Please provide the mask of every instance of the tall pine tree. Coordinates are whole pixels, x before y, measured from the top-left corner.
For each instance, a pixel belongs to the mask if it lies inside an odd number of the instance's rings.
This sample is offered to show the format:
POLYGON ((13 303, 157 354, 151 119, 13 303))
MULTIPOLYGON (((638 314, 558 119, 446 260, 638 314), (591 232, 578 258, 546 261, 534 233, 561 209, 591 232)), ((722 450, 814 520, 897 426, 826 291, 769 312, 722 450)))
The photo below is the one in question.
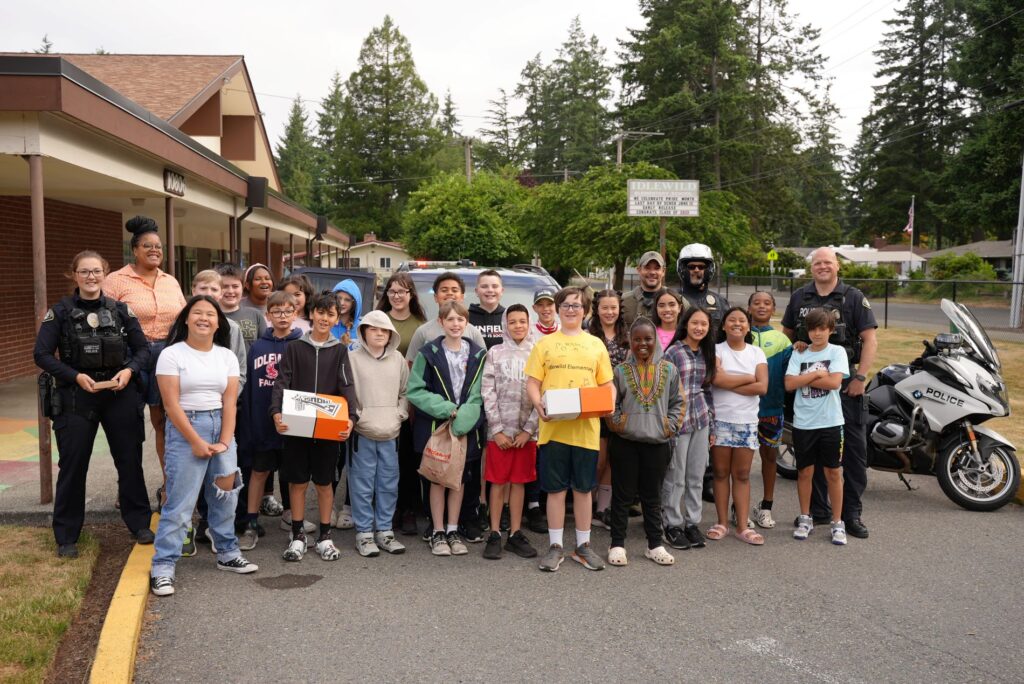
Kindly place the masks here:
POLYGON ((522 149, 514 120, 509 111, 509 99, 505 89, 499 89, 499 96, 489 102, 485 127, 480 131, 484 144, 480 153, 482 167, 492 170, 496 170, 506 167, 513 167, 517 169, 522 162, 522 149))
POLYGON ((284 192, 287 196, 306 207, 313 207, 314 195, 313 179, 319 176, 316 159, 317 153, 314 140, 308 128, 308 118, 300 96, 295 96, 285 130, 276 148, 277 167, 284 192))

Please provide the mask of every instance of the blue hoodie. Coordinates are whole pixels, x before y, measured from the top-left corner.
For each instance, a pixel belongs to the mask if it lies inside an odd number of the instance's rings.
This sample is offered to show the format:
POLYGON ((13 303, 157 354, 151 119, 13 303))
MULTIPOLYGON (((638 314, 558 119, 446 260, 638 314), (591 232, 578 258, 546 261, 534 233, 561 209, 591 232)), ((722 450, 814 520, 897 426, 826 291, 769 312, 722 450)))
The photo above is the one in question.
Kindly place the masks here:
POLYGON ((268 415, 275 381, 278 375, 278 365, 283 354, 290 341, 298 339, 303 335, 300 330, 293 328, 286 338, 278 338, 274 336, 273 328, 267 328, 261 336, 253 342, 249 349, 246 363, 249 381, 247 381, 242 393, 239 420, 242 435, 247 447, 255 451, 266 451, 283 448, 283 436, 278 433, 268 415))
POLYGON ((359 327, 362 311, 362 297, 361 292, 357 284, 352 279, 346 279, 336 284, 333 289, 334 293, 343 292, 351 296, 355 301, 353 322, 351 326, 346 326, 340 322, 332 328, 331 333, 339 340, 343 340, 343 336, 348 334, 350 338, 348 349, 352 350, 356 349, 359 345, 357 332, 359 327))

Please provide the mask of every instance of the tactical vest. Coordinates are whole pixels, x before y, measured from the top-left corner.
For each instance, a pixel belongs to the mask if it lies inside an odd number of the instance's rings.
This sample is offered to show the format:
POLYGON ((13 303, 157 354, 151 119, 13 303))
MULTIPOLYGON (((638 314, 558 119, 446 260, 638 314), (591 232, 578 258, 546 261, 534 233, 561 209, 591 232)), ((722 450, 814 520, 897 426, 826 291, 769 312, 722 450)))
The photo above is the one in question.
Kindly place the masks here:
POLYGON ((716 293, 708 290, 692 293, 685 288, 681 288, 680 293, 687 305, 700 308, 707 312, 711 321, 712 328, 717 331, 721 326, 722 321, 725 311, 722 307, 722 298, 716 293))
POLYGON ((829 343, 842 347, 846 350, 849 362, 851 366, 859 361, 861 348, 860 335, 850 332, 846 322, 843 318, 846 295, 851 287, 845 284, 838 284, 823 303, 814 303, 818 296, 813 286, 805 290, 799 306, 796 332, 797 340, 810 344, 805 321, 806 313, 812 308, 822 308, 832 313, 835 320, 835 328, 829 338, 829 343))
POLYGON ((120 370, 128 360, 122 320, 114 300, 102 296, 100 307, 93 311, 86 311, 76 306, 74 298, 69 296, 61 300, 65 314, 60 339, 60 354, 63 361, 77 370, 87 372, 120 370))

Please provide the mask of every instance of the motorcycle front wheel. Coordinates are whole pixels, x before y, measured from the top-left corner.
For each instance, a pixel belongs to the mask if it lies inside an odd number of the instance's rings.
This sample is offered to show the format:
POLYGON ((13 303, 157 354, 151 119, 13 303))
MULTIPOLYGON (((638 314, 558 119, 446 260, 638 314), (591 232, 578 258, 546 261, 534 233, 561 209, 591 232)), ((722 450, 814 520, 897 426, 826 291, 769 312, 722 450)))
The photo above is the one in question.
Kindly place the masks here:
POLYGON ((958 435, 945 443, 936 464, 936 475, 943 492, 955 503, 970 511, 994 511, 1012 500, 1019 488, 1021 475, 1020 464, 1013 449, 987 438, 979 439, 979 447, 984 463, 979 466, 974 460, 970 443, 958 435))
POLYGON ((776 459, 776 469, 778 475, 785 479, 792 480, 796 480, 798 476, 798 471, 796 463, 796 452, 792 442, 791 430, 787 423, 785 428, 781 443, 779 446, 778 455, 776 459))

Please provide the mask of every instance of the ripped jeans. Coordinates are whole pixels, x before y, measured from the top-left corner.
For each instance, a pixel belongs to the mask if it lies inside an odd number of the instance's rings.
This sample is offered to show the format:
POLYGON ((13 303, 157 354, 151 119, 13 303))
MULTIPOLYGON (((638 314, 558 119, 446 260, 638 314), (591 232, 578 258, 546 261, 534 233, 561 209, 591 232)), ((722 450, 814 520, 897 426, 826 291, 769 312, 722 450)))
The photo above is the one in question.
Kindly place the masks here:
MULTIPOLYGON (((168 419, 166 426, 165 468, 167 502, 162 508, 155 543, 155 554, 152 562, 151 575, 174 577, 175 565, 180 556, 187 529, 191 525, 193 510, 198 496, 203 490, 208 506, 208 523, 217 552, 217 561, 227 562, 241 555, 234 527, 235 508, 242 484, 241 474, 237 466, 236 444, 233 439, 225 452, 207 459, 195 457, 188 442, 168 419), (215 478, 235 474, 234 485, 230 491, 222 490, 216 483, 215 478)), ((198 435, 211 444, 220 440, 221 422, 221 411, 188 411, 184 412, 198 435)))

